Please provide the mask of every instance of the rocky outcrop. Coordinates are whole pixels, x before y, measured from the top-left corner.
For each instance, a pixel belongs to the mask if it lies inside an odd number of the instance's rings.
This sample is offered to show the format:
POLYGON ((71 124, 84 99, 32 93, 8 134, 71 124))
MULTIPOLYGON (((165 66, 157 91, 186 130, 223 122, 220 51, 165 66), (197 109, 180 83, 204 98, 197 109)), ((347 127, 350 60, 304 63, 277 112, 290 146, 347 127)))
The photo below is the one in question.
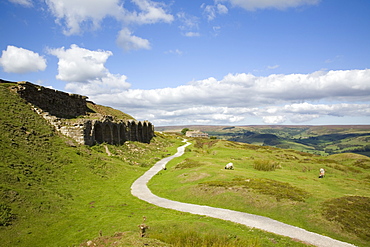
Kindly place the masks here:
POLYGON ((86 101, 88 97, 75 94, 70 94, 56 90, 36 85, 29 82, 18 82, 16 90, 18 94, 28 102, 44 111, 48 112, 52 115, 62 118, 74 118, 81 115, 85 115, 88 110, 86 101))
MULTIPOLYGON (((74 139, 78 143, 84 145, 90 145, 105 143, 117 145, 121 145, 126 141, 136 141, 145 143, 149 143, 154 136, 154 126, 148 121, 138 121, 134 119, 116 119, 111 116, 103 115, 99 115, 93 119, 86 117, 88 112, 91 111, 87 106, 87 101, 88 97, 75 94, 70 94, 56 90, 47 88, 27 82, 17 82, 13 88, 19 95, 32 105, 33 110, 46 119, 50 124, 54 126, 56 130, 69 137, 74 139)), ((8 81, 0 80, 0 82, 7 83, 14 83, 8 81)))

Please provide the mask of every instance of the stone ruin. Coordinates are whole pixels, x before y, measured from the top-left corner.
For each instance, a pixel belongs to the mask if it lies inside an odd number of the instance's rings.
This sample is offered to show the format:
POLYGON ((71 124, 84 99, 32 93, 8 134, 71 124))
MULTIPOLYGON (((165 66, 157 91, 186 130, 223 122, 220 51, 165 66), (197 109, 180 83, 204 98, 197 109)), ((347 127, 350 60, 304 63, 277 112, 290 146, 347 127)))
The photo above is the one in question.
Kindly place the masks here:
MULTIPOLYGON (((60 132, 65 135, 72 138, 80 144, 92 146, 92 145, 97 144, 105 143, 117 145, 121 145, 128 141, 136 141, 144 143, 150 143, 150 141, 154 136, 154 127, 149 121, 123 120, 115 120, 110 116, 105 116, 101 119, 96 120, 86 119, 80 119, 76 121, 70 122, 68 120, 64 120, 51 115, 46 112, 39 112, 44 118, 60 132)), ((34 110, 38 111, 40 110, 36 109, 34 110)))
POLYGON ((111 116, 101 116, 99 119, 77 118, 85 115, 92 110, 87 107, 88 97, 75 94, 70 94, 56 90, 36 85, 29 82, 13 82, 5 81, 0 79, 0 82, 12 83, 16 84, 12 89, 17 92, 20 96, 32 105, 33 110, 46 119, 50 124, 54 126, 56 130, 73 139, 78 143, 84 145, 90 145, 105 143, 117 145, 121 145, 126 141, 136 141, 145 143, 149 143, 154 136, 154 126, 148 121, 138 121, 134 119, 116 119, 111 116))

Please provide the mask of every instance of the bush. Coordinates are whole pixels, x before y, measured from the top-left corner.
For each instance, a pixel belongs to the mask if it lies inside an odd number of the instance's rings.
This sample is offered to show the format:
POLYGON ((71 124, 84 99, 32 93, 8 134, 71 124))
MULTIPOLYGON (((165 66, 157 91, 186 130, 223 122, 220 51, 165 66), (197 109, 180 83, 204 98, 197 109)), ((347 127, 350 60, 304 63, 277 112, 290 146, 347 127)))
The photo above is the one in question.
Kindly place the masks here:
POLYGON ((184 160, 180 163, 175 166, 175 169, 180 169, 193 168, 198 167, 204 165, 204 163, 190 159, 189 160, 188 158, 184 160))
POLYGON ((274 171, 279 168, 281 168, 280 163, 275 161, 269 160, 255 160, 253 165, 254 169, 261 171, 274 171))
POLYGON ((0 226, 5 226, 10 225, 11 221, 14 219, 14 215, 11 212, 11 208, 6 205, 2 203, 0 203, 0 226))

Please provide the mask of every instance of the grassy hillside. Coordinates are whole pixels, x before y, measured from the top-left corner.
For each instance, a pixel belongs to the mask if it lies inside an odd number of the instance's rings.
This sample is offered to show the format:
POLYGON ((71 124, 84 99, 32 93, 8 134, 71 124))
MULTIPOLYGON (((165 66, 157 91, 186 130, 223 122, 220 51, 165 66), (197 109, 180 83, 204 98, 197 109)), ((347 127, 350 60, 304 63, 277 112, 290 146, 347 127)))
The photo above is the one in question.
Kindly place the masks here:
POLYGON ((175 152, 177 146, 181 145, 181 139, 171 135, 157 134, 150 144, 131 142, 121 146, 101 145, 90 147, 77 145, 71 140, 59 135, 19 97, 8 90, 10 84, 0 83, 0 246, 81 246, 87 246, 90 239, 101 246, 137 246, 202 246, 206 243, 211 246, 304 246, 304 244, 290 239, 255 230, 229 222, 159 208, 144 202, 132 196, 130 190, 131 183, 157 161, 175 152), (138 226, 143 220, 144 215, 147 219, 145 223, 150 227, 146 238, 140 238, 138 226), (106 151, 106 146, 113 155, 109 156, 106 151))
POLYGON ((131 115, 124 113, 116 109, 110 107, 98 105, 91 102, 88 102, 87 105, 88 107, 91 111, 88 115, 89 118, 99 115, 99 116, 104 115, 109 115, 114 117, 112 118, 121 119, 134 119, 131 115))
POLYGON ((168 165, 168 169, 150 181, 149 186, 154 193, 160 196, 179 201, 225 208, 262 215, 315 232, 362 246, 370 246, 370 158, 356 154, 338 154, 326 157, 291 150, 287 150, 264 146, 258 146, 221 140, 199 139, 192 139, 193 145, 189 146, 185 155, 173 161, 168 165), (232 161, 236 169, 232 170, 224 170, 225 165, 232 161), (320 168, 324 168, 326 172, 325 178, 318 178, 320 168))

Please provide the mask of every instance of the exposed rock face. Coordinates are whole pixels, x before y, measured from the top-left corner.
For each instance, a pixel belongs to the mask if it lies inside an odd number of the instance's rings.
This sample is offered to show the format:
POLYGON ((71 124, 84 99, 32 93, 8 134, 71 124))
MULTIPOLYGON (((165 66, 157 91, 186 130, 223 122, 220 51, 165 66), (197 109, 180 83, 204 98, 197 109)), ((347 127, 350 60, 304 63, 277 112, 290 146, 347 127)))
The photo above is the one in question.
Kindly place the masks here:
MULTIPOLYGON (((80 116, 84 116, 90 110, 87 106, 87 97, 74 94, 70 94, 36 85, 29 82, 18 82, 13 89, 23 98, 32 105, 34 110, 43 117, 60 132, 65 135, 72 138, 80 144, 87 145, 91 145, 105 143, 118 145, 122 144, 126 141, 137 141, 145 143, 149 143, 154 135, 154 127, 149 121, 137 121, 133 119, 128 120, 124 119, 117 120, 110 116, 103 116, 99 119, 71 119, 80 116)), ((1 80, 0 82, 10 82, 1 80)))
POLYGON ((47 88, 33 84, 29 82, 18 82, 18 86, 17 90, 18 94, 28 102, 41 109, 57 117, 64 118, 73 118, 81 115, 85 115, 88 110, 86 105, 86 101, 88 97, 75 94, 70 94, 52 89, 47 88))

